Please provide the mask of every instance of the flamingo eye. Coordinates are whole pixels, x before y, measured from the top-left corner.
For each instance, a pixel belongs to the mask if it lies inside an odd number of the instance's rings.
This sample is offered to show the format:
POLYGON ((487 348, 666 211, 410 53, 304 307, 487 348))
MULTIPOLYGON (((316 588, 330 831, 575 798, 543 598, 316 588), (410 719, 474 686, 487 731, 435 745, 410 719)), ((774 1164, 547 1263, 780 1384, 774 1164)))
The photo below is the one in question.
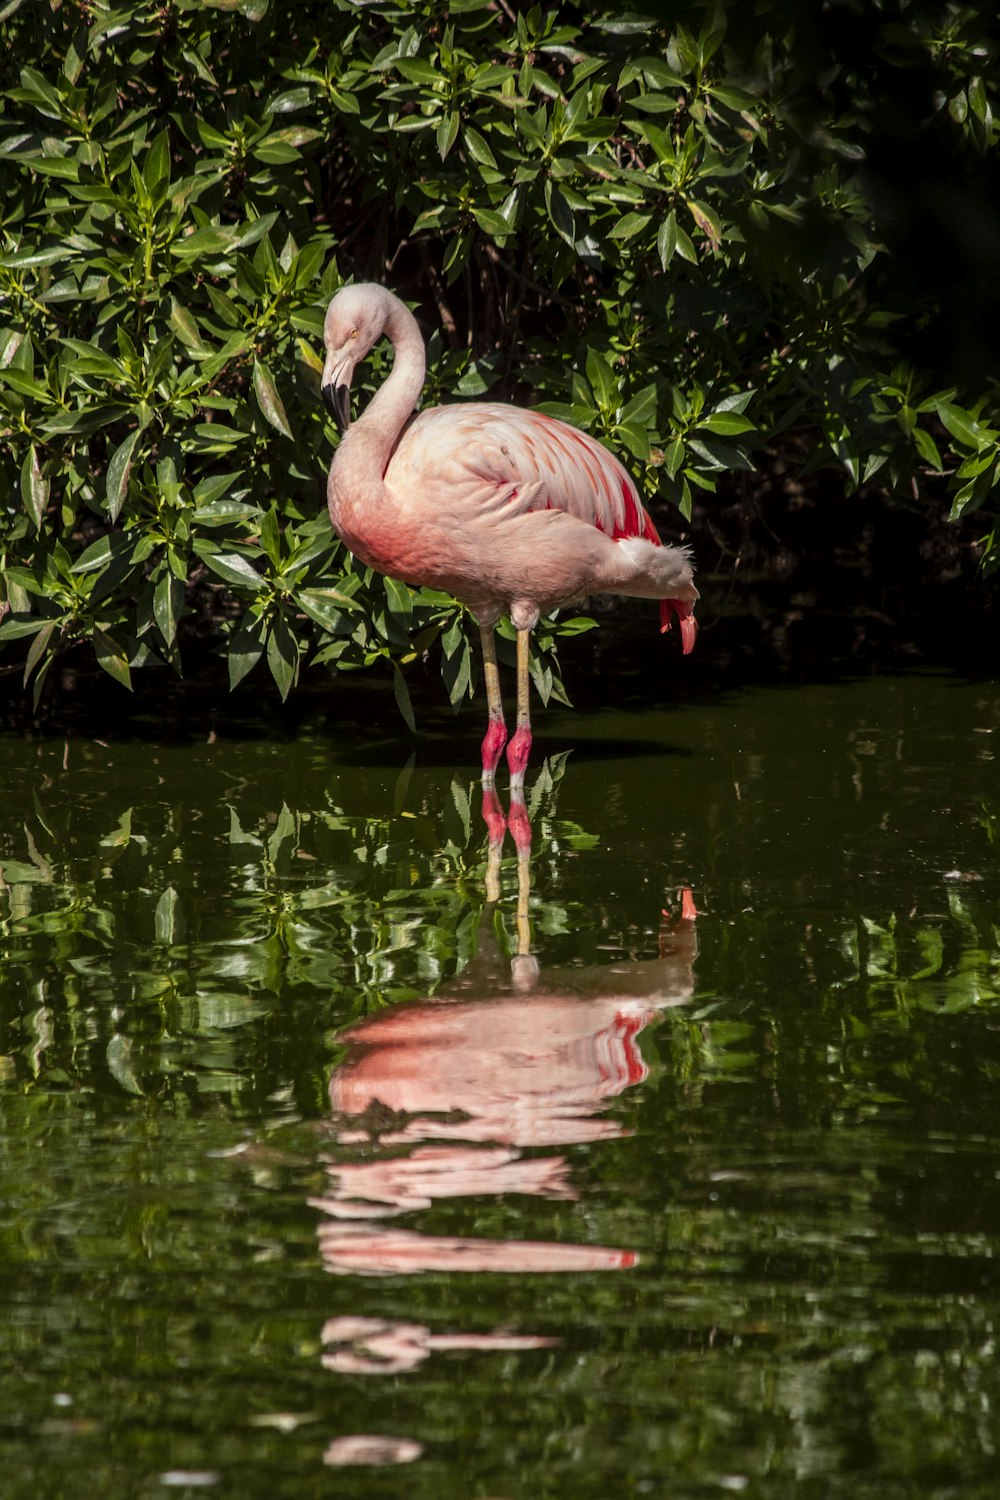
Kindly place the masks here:
POLYGON ((358 329, 355 327, 350 330, 349 337, 352 340, 356 338, 358 334, 358 329))

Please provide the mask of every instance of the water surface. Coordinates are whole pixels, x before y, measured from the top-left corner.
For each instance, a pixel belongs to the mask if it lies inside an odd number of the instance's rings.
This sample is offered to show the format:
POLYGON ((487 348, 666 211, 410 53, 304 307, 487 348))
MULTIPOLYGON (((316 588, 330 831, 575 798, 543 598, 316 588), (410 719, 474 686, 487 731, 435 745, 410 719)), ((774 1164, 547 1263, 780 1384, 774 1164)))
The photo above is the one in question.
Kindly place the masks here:
POLYGON ((984 1497, 996 1493, 1000 1228, 1000 808, 996 687, 935 674, 723 693, 673 706, 546 716, 530 781, 531 859, 519 861, 510 837, 490 864, 475 771, 478 721, 435 718, 414 746, 380 703, 348 726, 319 711, 288 734, 248 721, 184 726, 168 740, 146 722, 106 739, 7 734, 0 743, 0 1125, 4 1315, 0 1324, 0 1451, 5 1495, 455 1496, 763 1495, 984 1497))

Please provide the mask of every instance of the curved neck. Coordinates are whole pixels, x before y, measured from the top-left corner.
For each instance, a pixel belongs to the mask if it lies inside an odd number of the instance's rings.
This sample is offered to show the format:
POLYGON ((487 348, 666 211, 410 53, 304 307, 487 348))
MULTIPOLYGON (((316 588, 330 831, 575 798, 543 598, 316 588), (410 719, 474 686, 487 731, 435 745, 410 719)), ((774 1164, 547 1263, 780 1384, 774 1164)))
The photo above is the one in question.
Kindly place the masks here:
POLYGON ((424 382, 426 362, 424 343, 416 320, 403 303, 390 293, 385 292, 386 310, 383 331, 394 348, 393 367, 388 377, 369 404, 345 434, 335 457, 338 467, 346 468, 348 463, 354 472, 357 486, 370 494, 381 489, 382 478, 401 431, 414 410, 424 382))
POLYGON ((357 425, 366 424, 391 434, 390 447, 394 445, 405 423, 414 410, 424 383, 426 363, 425 346, 416 320, 405 304, 391 294, 387 294, 389 303, 383 332, 394 348, 393 367, 389 376, 359 419, 357 425))

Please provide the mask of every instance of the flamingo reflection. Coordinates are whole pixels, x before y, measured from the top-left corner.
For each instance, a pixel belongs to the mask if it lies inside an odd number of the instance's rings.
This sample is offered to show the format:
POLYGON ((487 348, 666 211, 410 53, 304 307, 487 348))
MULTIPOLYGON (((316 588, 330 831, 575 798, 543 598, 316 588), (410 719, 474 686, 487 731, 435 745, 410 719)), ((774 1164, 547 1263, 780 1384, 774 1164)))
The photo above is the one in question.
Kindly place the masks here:
MULTIPOLYGON (((566 1156, 549 1148, 604 1141, 623 1135, 623 1126, 605 1114, 611 1101, 647 1076, 637 1036, 662 1010, 684 1004, 692 995, 696 913, 689 889, 682 892, 677 918, 664 917, 657 959, 599 967, 541 970, 529 947, 530 823, 523 797, 517 795, 506 818, 493 789, 484 792, 483 813, 489 836, 487 892, 477 956, 457 978, 431 998, 383 1010, 344 1032, 349 1054, 330 1078, 329 1095, 337 1123, 338 1159, 328 1161, 329 1190, 312 1202, 325 1213, 319 1233, 326 1268, 339 1273, 411 1273, 424 1271, 563 1272, 626 1269, 639 1259, 633 1249, 568 1243, 428 1234, 385 1221, 455 1198, 520 1194, 555 1200, 577 1197, 566 1156), (512 959, 501 954, 493 931, 502 845, 509 830, 518 855, 517 945, 512 959)), ((426 1330, 372 1330, 359 1357, 356 1336, 344 1333, 354 1354, 341 1349, 340 1319, 326 1327, 335 1360, 421 1358, 437 1345, 426 1330)))

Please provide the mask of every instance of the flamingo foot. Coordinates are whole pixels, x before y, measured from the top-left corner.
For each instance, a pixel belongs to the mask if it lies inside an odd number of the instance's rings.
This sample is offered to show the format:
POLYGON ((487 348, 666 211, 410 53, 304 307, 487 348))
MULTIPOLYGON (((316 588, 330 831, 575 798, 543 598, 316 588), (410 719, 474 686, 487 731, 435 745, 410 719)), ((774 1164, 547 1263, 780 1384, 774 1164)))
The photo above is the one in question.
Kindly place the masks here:
POLYGON ((532 743, 531 727, 523 725, 517 728, 507 747, 507 761, 510 774, 510 785, 512 790, 522 788, 532 743))
POLYGON ((482 762, 482 776, 484 785, 492 785, 496 769, 507 738, 507 730, 503 719, 491 717, 481 746, 482 762))

